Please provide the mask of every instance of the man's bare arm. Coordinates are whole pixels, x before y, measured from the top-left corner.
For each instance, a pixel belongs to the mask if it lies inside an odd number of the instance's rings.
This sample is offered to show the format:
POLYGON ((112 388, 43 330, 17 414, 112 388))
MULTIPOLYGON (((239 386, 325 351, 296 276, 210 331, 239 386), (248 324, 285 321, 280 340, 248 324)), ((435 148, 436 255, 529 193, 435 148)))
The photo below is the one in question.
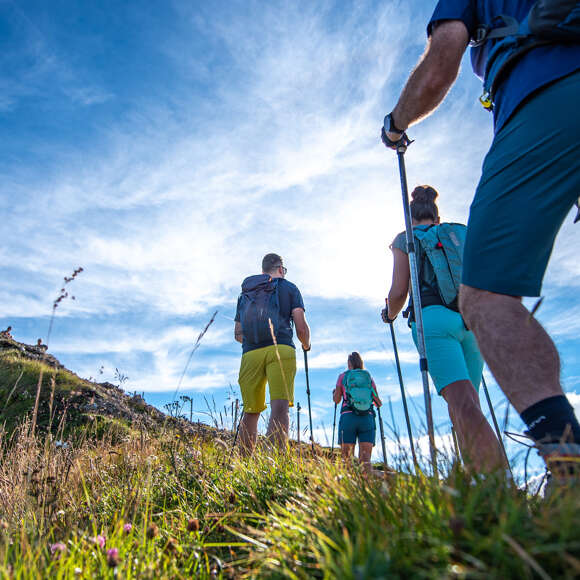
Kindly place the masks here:
POLYGON ((242 327, 240 322, 236 321, 235 324, 234 330, 234 334, 235 340, 241 343, 243 342, 243 336, 242 327))
MULTIPOLYGON (((425 50, 419 62, 411 74, 400 96, 392 115, 396 127, 403 130, 416 123, 433 112, 444 99, 447 93, 456 80, 460 67, 461 60, 469 41, 469 34, 464 22, 456 20, 442 21, 435 26, 429 39, 425 50)), ((389 138, 398 139, 399 135, 395 133, 388 133, 389 138)))
POLYGON ((296 331, 297 336, 301 343, 304 349, 307 350, 310 348, 310 329, 308 324, 306 320, 304 309, 300 308, 294 308, 292 311, 292 317, 295 325, 296 331))

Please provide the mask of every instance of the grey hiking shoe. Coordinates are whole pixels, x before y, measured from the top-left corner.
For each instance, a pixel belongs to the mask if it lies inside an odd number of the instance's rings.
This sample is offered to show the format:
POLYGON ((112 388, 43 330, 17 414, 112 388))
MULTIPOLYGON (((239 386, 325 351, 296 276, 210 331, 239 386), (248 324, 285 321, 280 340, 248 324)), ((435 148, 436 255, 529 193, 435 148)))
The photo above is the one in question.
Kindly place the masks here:
POLYGON ((544 492, 544 497, 547 498, 557 492, 575 489, 575 491, 580 490, 580 444, 572 443, 555 443, 545 444, 537 443, 536 446, 540 455, 544 460, 549 471, 548 477, 544 492))

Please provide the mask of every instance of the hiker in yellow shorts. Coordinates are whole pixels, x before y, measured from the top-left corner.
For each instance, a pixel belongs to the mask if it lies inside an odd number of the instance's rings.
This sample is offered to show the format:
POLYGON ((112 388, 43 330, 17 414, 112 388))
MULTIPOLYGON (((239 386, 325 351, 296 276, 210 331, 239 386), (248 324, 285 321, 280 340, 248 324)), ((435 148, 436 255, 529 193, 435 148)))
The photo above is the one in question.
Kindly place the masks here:
POLYGON ((240 366, 239 381, 244 407, 244 411, 240 426, 240 439, 242 448, 246 454, 250 454, 255 446, 259 416, 266 408, 266 382, 269 386, 271 411, 267 434, 281 450, 286 448, 289 428, 289 407, 293 405, 296 364, 295 347, 293 341, 292 322, 304 350, 310 350, 310 330, 306 321, 303 299, 297 287, 285 279, 286 269, 280 256, 271 252, 262 259, 262 274, 247 277, 242 284, 242 291, 238 299, 235 321, 235 339, 242 344, 243 353, 240 366))

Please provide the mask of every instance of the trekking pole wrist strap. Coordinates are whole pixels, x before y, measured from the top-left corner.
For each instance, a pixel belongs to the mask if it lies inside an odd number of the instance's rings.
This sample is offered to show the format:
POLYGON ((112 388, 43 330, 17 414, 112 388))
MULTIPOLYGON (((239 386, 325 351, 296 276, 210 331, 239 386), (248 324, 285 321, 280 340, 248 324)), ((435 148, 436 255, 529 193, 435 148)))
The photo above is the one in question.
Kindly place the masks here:
POLYGON ((396 125, 393 117, 393 113, 392 112, 387 115, 386 116, 384 120, 384 127, 387 132, 403 134, 405 133, 405 130, 403 130, 399 129, 396 125))
POLYGON ((392 118, 392 112, 385 117, 383 126, 381 130, 381 138, 386 147, 397 150, 405 150, 413 141, 409 139, 406 133, 396 127, 392 118), (391 140, 387 134, 388 132, 393 133, 400 133, 401 137, 397 140, 391 140))

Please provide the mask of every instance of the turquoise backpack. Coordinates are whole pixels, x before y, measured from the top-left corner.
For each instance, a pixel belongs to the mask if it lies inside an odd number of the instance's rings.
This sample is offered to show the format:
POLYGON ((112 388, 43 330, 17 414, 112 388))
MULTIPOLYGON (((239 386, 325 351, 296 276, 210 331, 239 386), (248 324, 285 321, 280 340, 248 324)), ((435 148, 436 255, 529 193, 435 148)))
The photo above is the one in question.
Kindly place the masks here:
POLYGON ((424 229, 417 228, 413 230, 414 236, 420 247, 419 273, 422 268, 422 259, 426 258, 430 263, 434 271, 437 284, 437 290, 444 304, 448 307, 457 310, 457 300, 459 288, 461 281, 464 245, 467 229, 465 225, 456 223, 443 223, 424 229))
POLYGON ((353 369, 345 372, 343 379, 343 385, 345 389, 347 405, 352 410, 354 414, 361 415, 367 414, 372 408, 373 404, 373 394, 372 381, 370 373, 363 369, 353 369))

